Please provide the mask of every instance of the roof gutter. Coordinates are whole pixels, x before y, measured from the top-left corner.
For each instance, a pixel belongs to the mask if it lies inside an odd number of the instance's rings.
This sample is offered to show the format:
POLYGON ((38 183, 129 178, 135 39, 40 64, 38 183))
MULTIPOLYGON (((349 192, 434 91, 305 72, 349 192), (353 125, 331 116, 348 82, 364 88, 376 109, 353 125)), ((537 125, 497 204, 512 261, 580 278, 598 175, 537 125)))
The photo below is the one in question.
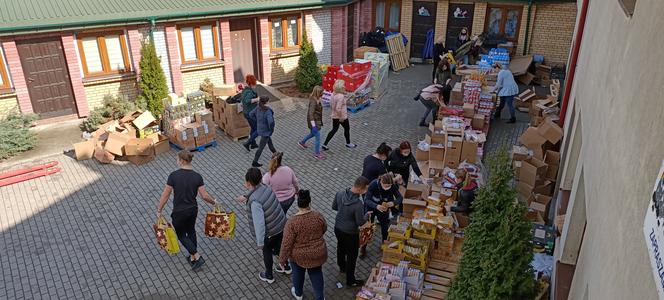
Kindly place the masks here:
POLYGON ((20 26, 0 28, 0 36, 15 35, 13 34, 39 33, 87 28, 104 27, 110 26, 125 25, 124 26, 142 24, 156 22, 161 22, 183 20, 204 17, 228 17, 254 14, 267 11, 284 11, 305 8, 313 9, 334 6, 344 5, 350 2, 344 0, 326 0, 325 2, 317 5, 297 4, 290 4, 261 9, 257 10, 251 7, 240 8, 242 9, 191 12, 168 14, 158 16, 146 17, 122 18, 80 22, 74 22, 55 25, 31 26, 20 26))

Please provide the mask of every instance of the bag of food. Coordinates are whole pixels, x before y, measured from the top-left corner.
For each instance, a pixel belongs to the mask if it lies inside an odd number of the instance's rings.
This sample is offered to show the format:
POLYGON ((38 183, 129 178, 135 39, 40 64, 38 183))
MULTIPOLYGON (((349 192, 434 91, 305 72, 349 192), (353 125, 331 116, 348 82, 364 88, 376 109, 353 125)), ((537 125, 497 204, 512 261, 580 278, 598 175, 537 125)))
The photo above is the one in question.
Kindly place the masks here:
POLYGON ((228 240, 232 239, 234 237, 234 233, 236 216, 234 212, 227 212, 222 210, 220 206, 215 206, 212 211, 207 213, 205 221, 205 228, 204 232, 206 236, 211 237, 220 238, 228 240))
POLYGON ((367 244, 372 240, 375 233, 376 225, 370 221, 367 221, 366 223, 361 226, 360 225, 359 232, 359 242, 360 246, 363 246, 367 244))
POLYGON ((179 253, 180 251, 178 240, 174 229, 172 225, 166 221, 166 219, 161 215, 153 226, 158 243, 160 247, 166 251, 169 255, 173 255, 179 253))

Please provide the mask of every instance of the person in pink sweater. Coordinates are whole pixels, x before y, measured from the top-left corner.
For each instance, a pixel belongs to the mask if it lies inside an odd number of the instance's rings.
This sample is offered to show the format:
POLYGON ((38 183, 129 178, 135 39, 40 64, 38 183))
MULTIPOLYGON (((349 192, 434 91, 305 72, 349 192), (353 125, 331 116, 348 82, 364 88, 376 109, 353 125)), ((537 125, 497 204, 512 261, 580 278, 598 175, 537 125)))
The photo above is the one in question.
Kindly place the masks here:
POLYGON ((347 104, 344 96, 345 92, 345 81, 341 80, 336 80, 333 89, 335 90, 331 100, 331 105, 332 129, 328 134, 322 147, 325 150, 329 150, 328 143, 336 133, 338 131, 340 124, 344 129, 344 134, 346 142, 346 147, 351 148, 356 148, 356 145, 351 143, 350 138, 350 127, 348 119, 347 104))
POLYGON ((295 196, 299 190, 297 178, 294 172, 290 167, 282 165, 283 152, 275 152, 268 166, 268 172, 265 173, 262 179, 262 183, 271 187, 277 198, 284 212, 287 213, 287 212, 294 202, 295 196))

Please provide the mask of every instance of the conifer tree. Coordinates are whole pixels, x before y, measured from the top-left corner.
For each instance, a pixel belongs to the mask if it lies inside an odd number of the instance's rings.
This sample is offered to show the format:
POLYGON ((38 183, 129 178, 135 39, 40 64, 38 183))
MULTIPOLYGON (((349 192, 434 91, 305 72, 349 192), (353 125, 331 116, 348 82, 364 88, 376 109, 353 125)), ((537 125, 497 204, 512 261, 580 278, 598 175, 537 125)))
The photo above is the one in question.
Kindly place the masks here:
POLYGON ((298 62, 298 66, 295 75, 295 80, 297 88, 302 92, 310 92, 314 86, 322 84, 322 75, 318 65, 318 59, 312 44, 308 39, 306 31, 303 31, 302 40, 299 52, 300 56, 298 62))
POLYGON ((139 64, 140 70, 140 80, 139 85, 141 92, 139 96, 139 103, 143 103, 150 112, 157 118, 161 115, 164 108, 162 100, 167 97, 168 92, 168 88, 165 75, 160 64, 160 59, 157 55, 154 44, 150 42, 144 42, 141 49, 141 59, 139 64))

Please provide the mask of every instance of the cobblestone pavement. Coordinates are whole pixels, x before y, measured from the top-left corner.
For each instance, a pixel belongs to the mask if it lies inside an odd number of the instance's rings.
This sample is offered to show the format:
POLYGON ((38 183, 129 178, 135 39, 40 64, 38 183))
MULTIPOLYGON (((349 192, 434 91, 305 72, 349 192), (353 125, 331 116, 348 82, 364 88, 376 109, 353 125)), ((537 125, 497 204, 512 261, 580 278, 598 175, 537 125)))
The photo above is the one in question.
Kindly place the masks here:
MULTIPOLYGON (((201 234, 203 223, 202 216, 211 208, 201 203, 197 229, 199 233, 199 249, 208 262, 197 274, 190 271, 183 254, 168 256, 156 246, 152 230, 158 198, 169 173, 176 169, 175 151, 161 155, 149 164, 138 167, 121 162, 103 166, 93 160, 78 162, 65 155, 47 157, 33 162, 58 161, 63 170, 55 175, 0 188, 0 264, 2 268, 0 299, 183 299, 290 299, 290 279, 276 273, 276 282, 271 285, 257 280, 262 261, 249 230, 245 209, 231 199, 244 193, 243 176, 254 155, 245 152, 240 144, 224 137, 219 139, 219 146, 194 155, 194 168, 204 176, 208 191, 226 206, 238 214, 235 240, 229 241, 205 238, 201 234)), ((312 190, 313 208, 323 213, 329 223, 326 235, 329 257, 324 269, 327 299, 352 299, 357 290, 337 289, 335 283, 344 281, 336 266, 336 240, 333 233, 334 215, 330 205, 335 192, 351 185, 354 178, 360 174, 363 158, 372 153, 379 143, 385 141, 394 146, 404 138, 414 143, 425 136, 426 129, 416 126, 425 107, 411 99, 430 75, 430 66, 415 66, 398 74, 390 73, 390 91, 380 102, 350 117, 352 140, 360 146, 353 150, 345 149, 341 132, 331 142, 327 161, 315 161, 310 151, 298 149, 296 142, 306 134, 306 102, 298 100, 271 103, 276 113, 277 124, 274 138, 276 149, 285 152, 284 163, 295 169, 303 188, 312 190)), ((489 140, 490 152, 501 144, 512 144, 526 125, 521 121, 517 126, 500 124, 495 126, 489 140)), ((376 238, 365 260, 358 260, 357 278, 366 278, 370 269, 379 259, 378 238, 376 238)), ((313 297, 308 279, 305 288, 305 298, 313 297)), ((324 134, 330 129, 330 119, 325 119, 324 134)), ((268 153, 260 161, 267 163, 268 153)))

